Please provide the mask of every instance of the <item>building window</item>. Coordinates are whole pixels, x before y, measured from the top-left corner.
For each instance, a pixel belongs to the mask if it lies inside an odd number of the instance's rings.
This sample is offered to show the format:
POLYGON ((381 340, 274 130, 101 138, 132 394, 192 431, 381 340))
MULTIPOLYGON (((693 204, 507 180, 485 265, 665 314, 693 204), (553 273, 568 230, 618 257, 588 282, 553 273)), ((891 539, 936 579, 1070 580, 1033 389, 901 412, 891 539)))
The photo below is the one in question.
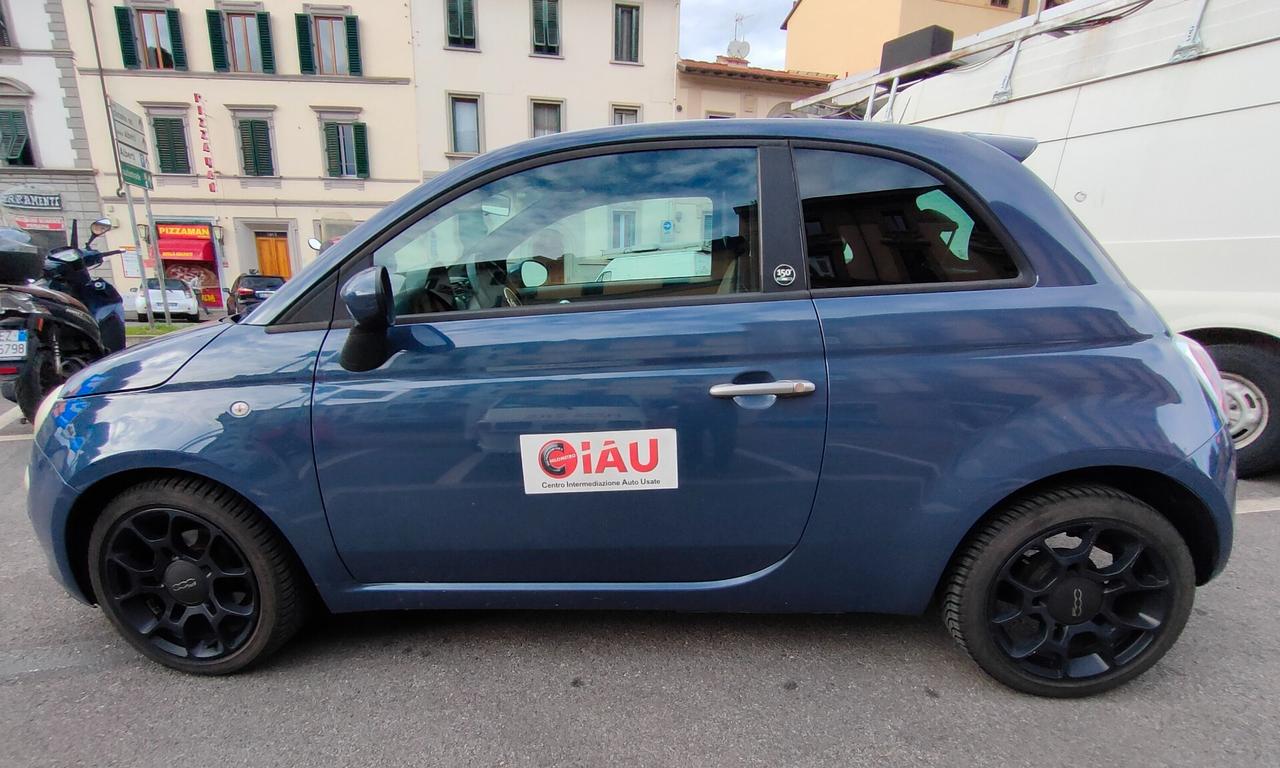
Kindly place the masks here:
POLYGON ((227 13, 211 9, 206 11, 213 69, 218 72, 275 73, 275 68, 269 14, 264 12, 248 13, 227 13))
POLYGON ((356 122, 344 123, 328 122, 323 124, 326 158, 326 172, 329 177, 369 178, 369 159, 367 133, 367 127, 364 123, 356 122))
POLYGON ((25 112, 17 110, 0 110, 0 162, 5 166, 33 167, 35 164, 25 112))
POLYGON ((634 247, 636 243, 636 210, 613 210, 611 216, 610 249, 625 249, 634 247))
POLYGON ((997 8, 1009 8, 1009 0, 990 0, 990 5, 997 8))
POLYGON ((295 14, 299 53, 300 69, 303 74, 342 75, 361 76, 363 72, 360 50, 358 19, 354 16, 331 16, 295 14))
POLYGON ((717 113, 709 112, 705 115, 707 119, 730 119, 735 117, 735 115, 731 113, 717 113))
POLYGON ((260 45, 256 14, 226 14, 227 39, 229 46, 229 62, 231 71, 240 72, 263 72, 262 53, 260 45))
POLYGON ((451 152, 462 154, 477 154, 481 152, 479 102, 477 97, 450 96, 451 138, 451 152))
POLYGON ((533 38, 533 50, 534 54, 560 56, 559 0, 532 0, 533 38))
POLYGON ((614 106, 612 109, 612 119, 611 121, 613 125, 622 125, 635 124, 639 122, 639 107, 634 107, 614 106))
POLYGON ((558 133, 563 130, 562 119, 562 102, 550 102, 534 101, 532 105, 532 135, 535 137, 558 133))
POLYGON ((242 162, 243 173, 247 176, 275 176, 275 171, 272 150, 269 121, 262 119, 239 119, 237 123, 242 162))
POLYGON ((139 68, 157 70, 187 70, 187 65, 181 30, 179 12, 175 9, 141 9, 134 11, 127 7, 120 6, 115 9, 123 62, 126 68, 133 69, 139 68))
POLYGON ((179 117, 153 117, 152 123, 158 171, 165 174, 190 174, 191 170, 186 133, 185 119, 179 117))
POLYGON ((349 70, 343 17, 314 17, 314 24, 317 70, 319 74, 349 74, 349 70))
POLYGON ((640 59, 639 52, 640 44, 640 8, 634 5, 614 4, 614 61, 623 62, 638 63, 640 59))
POLYGON ((4 8, 0 4, 0 47, 8 47, 12 46, 12 40, 9 32, 7 19, 4 14, 4 8))
POLYGON ((476 22, 474 8, 474 0, 446 0, 447 20, 447 45, 450 47, 472 49, 476 48, 476 22))

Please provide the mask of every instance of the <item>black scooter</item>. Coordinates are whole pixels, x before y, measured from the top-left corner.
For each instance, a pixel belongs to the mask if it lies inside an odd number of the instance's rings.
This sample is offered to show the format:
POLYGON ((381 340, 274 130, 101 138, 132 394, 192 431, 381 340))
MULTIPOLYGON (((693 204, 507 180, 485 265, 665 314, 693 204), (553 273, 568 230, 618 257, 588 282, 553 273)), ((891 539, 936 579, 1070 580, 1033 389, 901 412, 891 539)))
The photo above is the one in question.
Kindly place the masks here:
POLYGON ((69 246, 52 250, 43 257, 24 231, 0 228, 0 394, 17 404, 25 417, 31 420, 45 395, 86 365, 126 346, 122 297, 110 283, 93 277, 88 271, 119 251, 99 252, 91 249, 92 242, 112 228, 109 220, 101 219, 90 225, 92 235, 82 248, 78 244, 77 226, 73 221, 69 246))

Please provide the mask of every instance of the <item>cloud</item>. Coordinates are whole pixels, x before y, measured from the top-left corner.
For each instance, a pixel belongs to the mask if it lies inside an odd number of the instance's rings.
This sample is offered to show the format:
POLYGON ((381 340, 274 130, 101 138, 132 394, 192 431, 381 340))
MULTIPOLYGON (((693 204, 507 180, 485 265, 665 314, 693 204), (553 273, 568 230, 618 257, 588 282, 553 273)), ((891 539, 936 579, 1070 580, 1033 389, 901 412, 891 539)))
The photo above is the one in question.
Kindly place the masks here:
POLYGON ((734 33, 734 18, 736 14, 744 14, 743 36, 751 45, 749 59, 752 65, 773 68, 784 68, 786 33, 779 28, 791 7, 791 0, 680 0, 681 26, 680 53, 682 57, 709 61, 724 53, 734 33))

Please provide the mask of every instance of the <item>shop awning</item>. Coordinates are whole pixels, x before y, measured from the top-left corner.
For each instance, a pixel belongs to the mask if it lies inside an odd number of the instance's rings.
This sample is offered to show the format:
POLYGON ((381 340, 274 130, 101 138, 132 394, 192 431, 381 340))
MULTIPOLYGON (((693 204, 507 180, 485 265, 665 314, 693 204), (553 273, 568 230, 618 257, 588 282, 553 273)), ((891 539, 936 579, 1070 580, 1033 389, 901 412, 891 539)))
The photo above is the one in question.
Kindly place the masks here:
POLYGON ((211 262, 215 260, 212 240, 183 239, 179 238, 161 238, 157 241, 161 257, 165 261, 181 260, 186 261, 207 261, 211 262))

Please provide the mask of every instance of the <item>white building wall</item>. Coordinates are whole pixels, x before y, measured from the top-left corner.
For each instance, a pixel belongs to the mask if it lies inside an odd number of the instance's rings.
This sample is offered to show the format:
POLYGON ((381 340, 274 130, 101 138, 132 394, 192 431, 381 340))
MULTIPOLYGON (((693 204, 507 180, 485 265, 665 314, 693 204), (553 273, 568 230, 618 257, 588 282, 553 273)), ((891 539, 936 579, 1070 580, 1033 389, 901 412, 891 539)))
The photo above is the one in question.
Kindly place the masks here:
POLYGON ((640 108, 643 123, 675 119, 679 7, 678 0, 641 0, 627 4, 641 6, 640 63, 612 63, 614 3, 610 0, 561 0, 561 57, 538 56, 532 53, 532 3, 528 0, 474 0, 477 17, 477 45, 474 51, 447 48, 445 4, 440 0, 412 0, 412 12, 419 147, 425 177, 433 175, 466 158, 450 155, 449 93, 480 96, 481 103, 481 150, 486 151, 527 139, 532 135, 531 99, 563 101, 562 124, 564 130, 578 130, 609 125, 614 104, 640 108))

